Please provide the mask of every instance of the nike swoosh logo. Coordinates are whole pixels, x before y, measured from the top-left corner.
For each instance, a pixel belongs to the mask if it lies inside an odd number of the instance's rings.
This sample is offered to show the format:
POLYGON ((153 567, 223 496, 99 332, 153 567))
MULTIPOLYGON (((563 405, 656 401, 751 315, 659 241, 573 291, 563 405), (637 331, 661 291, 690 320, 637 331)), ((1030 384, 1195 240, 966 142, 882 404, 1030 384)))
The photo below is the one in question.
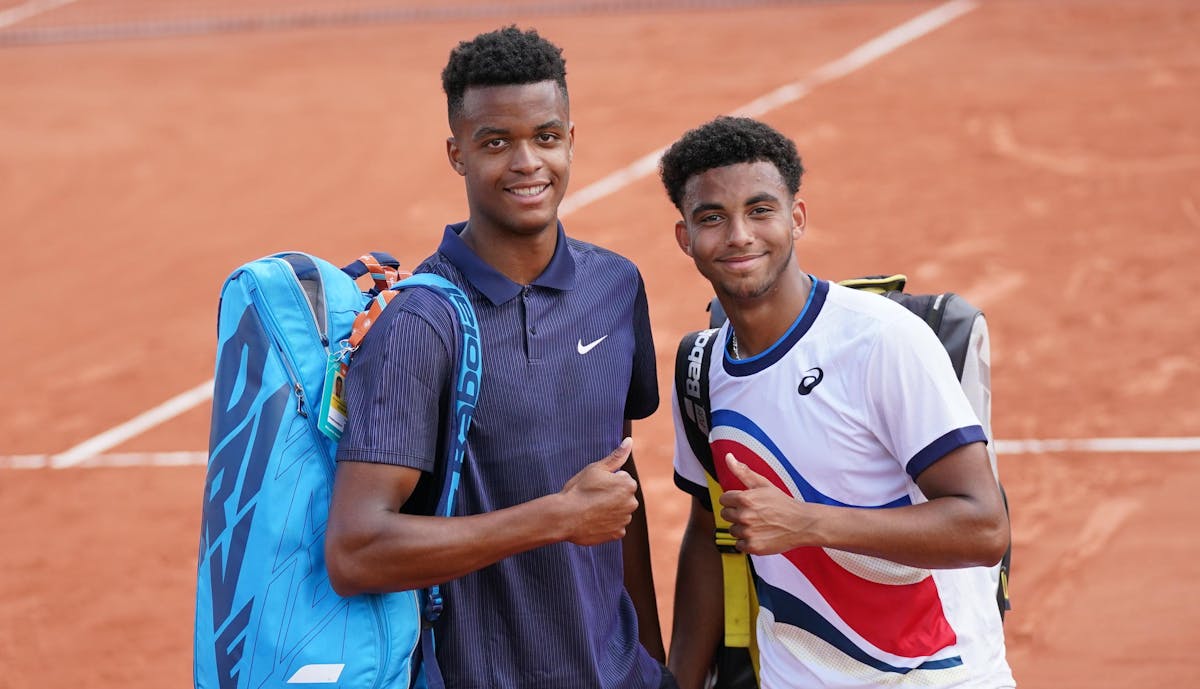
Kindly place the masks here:
POLYGON ((577 351, 580 355, 584 355, 588 353, 609 336, 605 335, 594 341, 585 345, 580 338, 577 344, 577 351))

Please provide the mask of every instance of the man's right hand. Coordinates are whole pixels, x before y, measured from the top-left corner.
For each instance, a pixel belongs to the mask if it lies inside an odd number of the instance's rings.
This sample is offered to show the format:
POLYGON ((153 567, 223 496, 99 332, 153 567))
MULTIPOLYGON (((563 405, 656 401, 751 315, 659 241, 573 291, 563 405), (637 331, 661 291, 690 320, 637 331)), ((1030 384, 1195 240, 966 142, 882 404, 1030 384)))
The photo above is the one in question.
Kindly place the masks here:
POLYGON ((636 482, 627 472, 622 470, 632 450, 632 438, 625 438, 615 450, 603 459, 590 464, 569 480, 560 492, 568 506, 570 525, 566 540, 578 545, 591 546, 623 538, 633 512, 637 509, 636 482))

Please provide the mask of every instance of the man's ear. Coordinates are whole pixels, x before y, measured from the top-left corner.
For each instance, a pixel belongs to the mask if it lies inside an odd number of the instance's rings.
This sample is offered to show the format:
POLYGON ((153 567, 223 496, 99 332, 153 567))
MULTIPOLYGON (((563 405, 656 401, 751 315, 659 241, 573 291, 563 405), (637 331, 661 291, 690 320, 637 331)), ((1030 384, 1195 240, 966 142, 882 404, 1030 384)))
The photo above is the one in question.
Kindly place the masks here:
POLYGON ((793 225, 792 235, 794 240, 800 238, 803 234, 806 228, 806 206, 802 199, 798 198, 794 200, 792 209, 793 225))
POLYGON ((446 147, 448 159, 453 169, 461 176, 465 176, 466 172, 466 168, 465 164, 462 160, 461 154, 461 150, 458 146, 455 138, 452 136, 446 139, 446 147))
POLYGON ((573 162, 574 127, 574 123, 570 121, 568 131, 568 163, 573 162))
POLYGON ((675 233, 677 242, 681 250, 688 256, 692 256, 691 239, 687 229, 686 223, 682 220, 676 222, 675 227, 675 233))

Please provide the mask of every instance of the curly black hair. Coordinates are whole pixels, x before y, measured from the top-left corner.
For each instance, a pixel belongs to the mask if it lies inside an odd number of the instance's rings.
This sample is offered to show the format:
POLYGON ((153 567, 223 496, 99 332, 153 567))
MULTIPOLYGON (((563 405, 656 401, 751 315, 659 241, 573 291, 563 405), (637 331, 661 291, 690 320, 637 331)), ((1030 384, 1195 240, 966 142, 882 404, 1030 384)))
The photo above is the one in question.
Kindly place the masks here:
POLYGON ((565 101, 567 97, 566 72, 561 49, 542 37, 535 30, 521 31, 514 24, 494 31, 481 34, 469 41, 461 42, 451 51, 448 62, 442 73, 442 84, 447 97, 448 115, 452 122, 461 112, 465 91, 472 86, 497 86, 530 84, 545 81, 556 81, 565 101))
POLYGON ((794 143, 772 127, 751 118, 722 116, 687 132, 664 153, 660 161, 660 175, 670 200, 680 211, 686 183, 692 177, 712 169, 740 163, 767 162, 775 165, 792 195, 798 192, 804 169, 794 143))

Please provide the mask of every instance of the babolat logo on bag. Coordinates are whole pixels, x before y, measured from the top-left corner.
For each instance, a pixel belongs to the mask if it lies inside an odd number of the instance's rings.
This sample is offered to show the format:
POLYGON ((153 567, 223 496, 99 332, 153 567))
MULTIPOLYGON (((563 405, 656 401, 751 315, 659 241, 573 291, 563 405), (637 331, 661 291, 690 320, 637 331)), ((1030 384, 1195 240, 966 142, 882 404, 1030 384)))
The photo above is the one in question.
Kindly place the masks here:
POLYGON ((447 480, 440 509, 452 509, 453 491, 480 383, 480 351, 476 320, 468 297, 440 276, 422 274, 402 281, 396 260, 385 254, 369 254, 343 269, 306 253, 288 252, 253 261, 232 272, 222 288, 208 468, 204 492, 194 628, 194 680, 196 689, 243 689, 301 684, 323 684, 356 689, 424 686, 426 674, 417 653, 422 633, 431 634, 422 613, 421 596, 435 596, 442 605, 437 589, 343 598, 332 591, 324 561, 324 538, 335 466, 336 439, 346 418, 340 391, 350 353, 369 326, 368 305, 378 312, 399 289, 428 288, 446 296, 446 308, 457 317, 460 359, 454 383, 454 427, 450 432, 447 480), (354 280, 370 272, 376 288, 364 293, 354 280))
POLYGON ((704 363, 706 347, 709 341, 716 333, 716 328, 697 332, 687 356, 687 374, 684 386, 685 394, 682 400, 683 408, 686 415, 701 431, 706 437, 710 430, 707 407, 702 401, 706 395, 703 394, 701 376, 707 374, 707 369, 704 363))

